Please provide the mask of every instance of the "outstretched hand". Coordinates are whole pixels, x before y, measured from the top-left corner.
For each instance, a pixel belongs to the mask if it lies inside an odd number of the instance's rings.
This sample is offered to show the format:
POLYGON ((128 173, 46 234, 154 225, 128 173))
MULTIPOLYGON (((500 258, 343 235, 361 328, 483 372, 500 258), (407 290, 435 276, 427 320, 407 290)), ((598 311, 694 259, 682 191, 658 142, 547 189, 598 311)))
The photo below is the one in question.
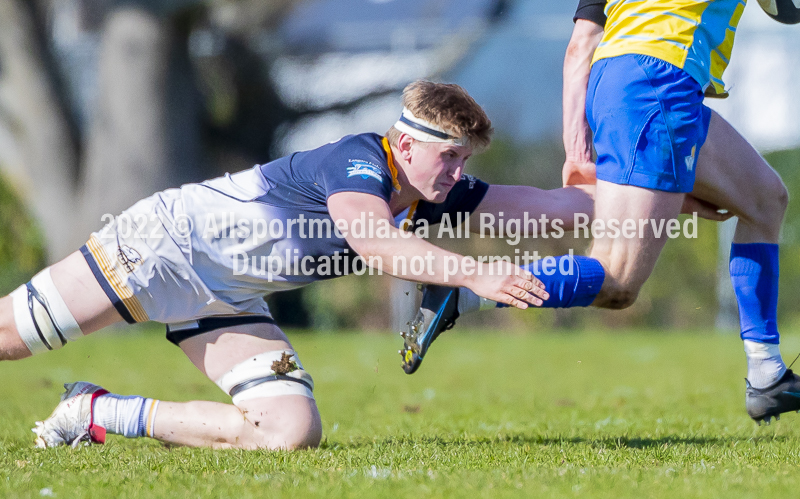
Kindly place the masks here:
POLYGON ((489 264, 483 264, 478 268, 473 276, 473 281, 468 287, 479 296, 493 300, 500 303, 521 309, 525 309, 531 306, 541 306, 544 301, 550 297, 543 283, 528 271, 507 261, 500 260, 489 264))

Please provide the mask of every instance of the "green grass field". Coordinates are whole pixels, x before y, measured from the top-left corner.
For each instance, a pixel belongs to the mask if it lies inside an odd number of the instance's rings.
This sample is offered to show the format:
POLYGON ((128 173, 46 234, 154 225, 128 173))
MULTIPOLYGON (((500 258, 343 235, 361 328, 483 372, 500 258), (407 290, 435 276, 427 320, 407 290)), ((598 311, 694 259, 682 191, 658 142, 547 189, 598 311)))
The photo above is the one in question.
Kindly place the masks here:
MULTIPOLYGON (((204 399, 227 401, 161 334, 134 332, 95 335, 49 355, 0 365, 0 457, 2 497, 199 497, 333 496, 442 497, 459 496, 636 497, 795 497, 800 489, 800 415, 787 415, 779 423, 759 428, 743 413, 744 356, 737 336, 628 331, 623 333, 503 335, 475 331, 447 334, 434 346, 418 374, 406 376, 399 367, 399 337, 349 334, 289 334, 314 379, 324 426, 324 440, 319 450, 292 452, 243 452, 165 447, 154 441, 110 436, 107 445, 78 449, 33 449, 32 423, 52 411, 64 381, 90 380, 113 391, 176 400, 204 399)), ((786 334, 782 344, 786 358, 800 351, 800 336, 786 334)))

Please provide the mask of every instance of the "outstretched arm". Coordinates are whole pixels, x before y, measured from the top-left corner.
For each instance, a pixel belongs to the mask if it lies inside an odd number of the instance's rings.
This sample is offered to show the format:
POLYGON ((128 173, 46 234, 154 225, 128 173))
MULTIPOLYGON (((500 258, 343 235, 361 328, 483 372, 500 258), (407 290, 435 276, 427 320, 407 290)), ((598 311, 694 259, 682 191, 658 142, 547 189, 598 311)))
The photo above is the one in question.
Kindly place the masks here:
POLYGON ((471 230, 477 232, 481 230, 482 225, 482 214, 492 214, 497 224, 501 218, 507 220, 527 220, 547 218, 548 229, 552 228, 551 223, 555 220, 561 221, 560 227, 568 231, 573 228, 576 215, 585 214, 591 220, 593 213, 593 205, 594 185, 570 186, 549 190, 528 186, 500 185, 491 185, 483 199, 471 216, 470 225, 471 230))
POLYGON ((381 270, 403 279, 426 283, 467 287, 480 296, 502 303, 524 309, 531 305, 540 306, 549 296, 542 283, 529 272, 508 262, 495 262, 490 271, 490 264, 476 262, 470 258, 444 250, 412 234, 405 232, 394 226, 392 214, 386 202, 377 196, 356 192, 338 192, 328 197, 328 208, 336 226, 353 227, 354 222, 364 216, 368 227, 376 227, 374 233, 361 234, 359 238, 349 231, 343 235, 352 248, 367 261, 373 256, 375 264, 380 263, 381 270), (414 257, 422 257, 426 262, 426 270, 419 275, 404 274, 394 263, 396 257, 410 263, 414 257), (382 232, 376 229, 382 225, 382 232))
MULTIPOLYGON (((527 186, 501 185, 491 185, 480 204, 471 214, 470 229, 474 232, 480 232, 486 225, 495 227, 503 220, 547 219, 546 226, 548 232, 554 228, 552 222, 558 220, 561 228, 565 230, 572 230, 577 216, 580 223, 584 223, 583 215, 587 216, 589 221, 593 219, 594 185, 578 185, 548 190, 527 186), (496 223, 483 223, 482 214, 492 214, 496 223)), ((697 213, 699 217, 714 221, 725 221, 734 215, 728 212, 720 212, 719 206, 696 198, 687 194, 681 212, 685 214, 697 213)))

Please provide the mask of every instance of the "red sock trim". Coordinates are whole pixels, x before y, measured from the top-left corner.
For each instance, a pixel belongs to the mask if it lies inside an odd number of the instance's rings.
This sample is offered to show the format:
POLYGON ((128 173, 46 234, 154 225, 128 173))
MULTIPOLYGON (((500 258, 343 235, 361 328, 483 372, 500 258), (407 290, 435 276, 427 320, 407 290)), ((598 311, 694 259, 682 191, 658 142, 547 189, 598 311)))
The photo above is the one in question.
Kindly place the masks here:
POLYGON ((93 419, 93 411, 95 399, 98 397, 110 393, 103 388, 92 394, 91 402, 90 421, 88 430, 92 443, 104 444, 106 437, 106 430, 104 427, 94 424, 93 419))
POLYGON ((92 424, 89 428, 89 433, 92 443, 99 444, 104 444, 106 437, 106 429, 100 426, 92 424))

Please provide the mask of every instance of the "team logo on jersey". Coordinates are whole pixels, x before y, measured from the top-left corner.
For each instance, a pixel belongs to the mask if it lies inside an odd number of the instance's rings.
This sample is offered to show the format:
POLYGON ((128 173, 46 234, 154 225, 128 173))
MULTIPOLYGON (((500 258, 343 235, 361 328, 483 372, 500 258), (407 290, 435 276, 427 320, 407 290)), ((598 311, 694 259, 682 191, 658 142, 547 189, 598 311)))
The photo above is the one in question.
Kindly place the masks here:
POLYGON ((134 249, 126 245, 124 245, 119 247, 116 255, 118 260, 128 273, 132 273, 138 265, 142 263, 141 255, 134 249))
POLYGON ((467 174, 462 174, 461 176, 461 180, 467 180, 469 181, 469 185, 468 187, 469 189, 473 189, 477 181, 477 178, 471 175, 467 174))
POLYGON ((685 162, 687 169, 687 171, 692 171, 693 168, 695 163, 695 158, 697 146, 695 145, 692 149, 690 155, 685 157, 685 162))
POLYGON ((359 176, 363 179, 366 179, 370 177, 382 182, 383 172, 379 166, 363 160, 350 160, 351 166, 347 168, 347 178, 359 176))

